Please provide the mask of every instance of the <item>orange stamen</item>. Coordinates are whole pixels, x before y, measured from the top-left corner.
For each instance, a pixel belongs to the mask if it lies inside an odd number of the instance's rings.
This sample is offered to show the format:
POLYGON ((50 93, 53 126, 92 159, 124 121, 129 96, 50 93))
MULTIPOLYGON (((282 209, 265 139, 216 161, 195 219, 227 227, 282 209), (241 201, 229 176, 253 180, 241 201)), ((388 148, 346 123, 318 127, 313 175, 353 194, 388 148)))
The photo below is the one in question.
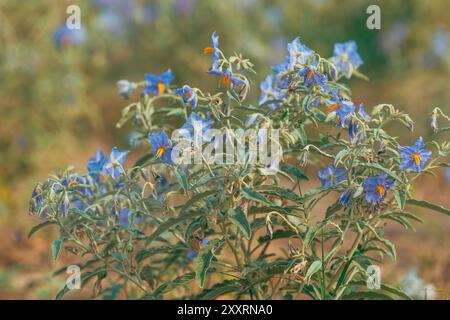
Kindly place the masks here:
POLYGON ((229 76, 224 76, 226 75, 220 77, 222 78, 220 79, 221 83, 225 85, 229 85, 231 82, 231 77, 229 76))
POLYGON ((165 87, 164 83, 160 82, 158 82, 157 85, 157 89, 159 94, 160 94, 164 93, 165 89, 165 87))
POLYGON ((212 47, 205 47, 203 50, 204 54, 210 54, 214 53, 214 50, 216 50, 212 47))
POLYGON ((382 185, 377 185, 376 188, 376 192, 381 196, 379 197, 383 197, 385 194, 385 187, 382 185))
POLYGON ((307 74, 307 78, 308 80, 312 78, 315 74, 314 71, 310 70, 309 70, 307 74))
POLYGON ((161 157, 167 150, 166 147, 162 146, 160 146, 157 151, 156 156, 157 159, 161 157))
POLYGON ((420 165, 421 157, 420 153, 413 153, 411 156, 411 157, 417 166, 419 166, 420 165))
POLYGON ((186 99, 188 99, 192 96, 191 95, 189 91, 186 91, 185 93, 186 99))
POLYGON ((339 104, 337 103, 333 103, 335 104, 330 105, 327 107, 329 112, 332 112, 340 108, 339 104))

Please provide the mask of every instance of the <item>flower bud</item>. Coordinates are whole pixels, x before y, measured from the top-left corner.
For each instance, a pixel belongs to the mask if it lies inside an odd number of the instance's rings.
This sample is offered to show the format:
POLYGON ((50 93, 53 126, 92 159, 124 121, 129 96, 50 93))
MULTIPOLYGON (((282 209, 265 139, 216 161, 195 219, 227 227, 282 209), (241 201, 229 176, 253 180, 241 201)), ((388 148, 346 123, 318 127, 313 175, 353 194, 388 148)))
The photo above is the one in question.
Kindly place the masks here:
POLYGON ((58 210, 58 214, 63 217, 67 216, 69 210, 70 202, 67 193, 65 193, 62 200, 61 201, 58 210))
POLYGON ((304 148, 301 153, 300 155, 299 164, 302 167, 306 166, 308 161, 309 153, 309 149, 305 148, 304 148))
POLYGON ((434 133, 437 133, 438 129, 438 125, 437 120, 438 115, 436 109, 434 109, 431 116, 431 127, 434 133))
POLYGON ((129 99, 130 97, 133 93, 136 88, 136 84, 128 81, 129 80, 119 80, 117 83, 119 94, 126 99, 129 99))
POLYGON ((266 225, 268 234, 272 240, 273 234, 273 230, 272 225, 270 220, 266 220, 266 225))

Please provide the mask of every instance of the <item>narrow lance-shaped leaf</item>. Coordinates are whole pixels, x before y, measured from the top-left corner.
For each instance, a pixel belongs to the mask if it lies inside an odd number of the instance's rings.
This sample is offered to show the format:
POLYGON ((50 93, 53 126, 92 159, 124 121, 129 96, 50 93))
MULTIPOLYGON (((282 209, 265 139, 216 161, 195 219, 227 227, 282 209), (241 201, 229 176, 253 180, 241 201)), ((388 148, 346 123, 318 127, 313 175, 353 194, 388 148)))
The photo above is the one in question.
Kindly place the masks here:
POLYGON ((444 207, 439 205, 433 204, 424 200, 422 200, 410 199, 405 202, 408 204, 418 206, 442 213, 448 215, 450 215, 450 210, 444 207))
POLYGON ((52 256, 53 260, 56 260, 58 258, 62 244, 65 239, 64 238, 60 238, 60 239, 55 240, 52 245, 52 256))
POLYGON ((318 260, 316 260, 311 264, 306 273, 306 280, 309 281, 313 275, 321 269, 322 265, 322 261, 318 260))
POLYGON ((248 239, 251 237, 252 231, 249 223, 245 214, 240 208, 235 208, 237 209, 229 209, 228 212, 228 219, 238 227, 243 233, 246 237, 248 239))
POLYGON ((208 270, 210 266, 212 260, 214 256, 214 250, 216 245, 219 241, 219 239, 214 239, 207 244, 201 247, 200 251, 195 259, 195 278, 200 287, 203 288, 205 283, 205 278, 208 270))
POLYGON ((244 187, 243 189, 242 187, 242 193, 245 198, 249 200, 251 200, 262 203, 267 205, 271 205, 273 204, 269 201, 262 195, 255 190, 251 188, 244 187))

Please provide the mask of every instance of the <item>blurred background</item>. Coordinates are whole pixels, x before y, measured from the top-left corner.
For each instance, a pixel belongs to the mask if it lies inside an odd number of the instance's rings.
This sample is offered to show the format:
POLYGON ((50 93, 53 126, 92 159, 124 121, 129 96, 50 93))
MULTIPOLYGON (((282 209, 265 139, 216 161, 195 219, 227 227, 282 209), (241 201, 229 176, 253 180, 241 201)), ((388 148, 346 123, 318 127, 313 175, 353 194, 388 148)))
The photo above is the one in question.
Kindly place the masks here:
MULTIPOLYGON (((411 114, 416 121, 416 135, 431 136, 428 119, 432 106, 440 106, 446 113, 450 112, 450 17, 448 0, 361 1, 301 0, 297 1, 217 0, 74 0, 68 1, 54 0, 32 1, 0 0, 0 299, 52 299, 64 283, 64 277, 52 277, 52 271, 63 265, 51 259, 52 229, 27 239, 28 230, 39 221, 28 215, 28 201, 34 184, 50 174, 73 164, 79 172, 84 172, 87 159, 99 148, 109 150, 114 145, 131 150, 133 138, 127 128, 116 130, 115 125, 126 102, 118 95, 115 83, 122 78, 141 82, 144 73, 159 73, 171 67, 178 85, 186 84, 214 92, 218 82, 205 75, 211 59, 202 55, 202 48, 209 45, 211 33, 216 30, 220 36, 220 47, 227 53, 240 52, 254 63, 258 74, 250 78, 254 83, 250 98, 255 102, 259 94, 258 84, 270 70, 270 66, 283 60, 287 43, 298 35, 309 46, 325 57, 331 57, 334 43, 355 40, 365 64, 360 69, 371 81, 350 80, 355 103, 363 102, 368 110, 377 103, 391 103, 411 114), (81 9, 81 30, 69 30, 65 27, 67 6, 77 4, 81 9), (366 27, 367 7, 375 3, 381 7, 381 30, 370 30, 366 27)), ((425 223, 416 225, 417 232, 403 230, 397 226, 388 226, 388 237, 397 245, 398 263, 382 266, 382 279, 397 285, 411 283, 418 296, 427 285, 427 298, 450 298, 450 217, 444 217, 432 212, 419 212, 425 223)), ((450 172, 441 171, 434 177, 427 177, 417 182, 416 196, 450 207, 450 172)), ((404 144, 411 144, 414 140, 407 130, 394 128, 404 144)))

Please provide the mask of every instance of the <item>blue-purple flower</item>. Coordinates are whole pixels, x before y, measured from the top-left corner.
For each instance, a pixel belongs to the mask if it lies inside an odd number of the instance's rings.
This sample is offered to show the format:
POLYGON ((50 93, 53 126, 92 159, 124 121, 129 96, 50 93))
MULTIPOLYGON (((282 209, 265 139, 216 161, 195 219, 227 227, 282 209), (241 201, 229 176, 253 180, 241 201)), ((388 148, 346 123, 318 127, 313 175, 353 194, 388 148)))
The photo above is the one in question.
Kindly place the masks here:
POLYGON ((164 162, 171 165, 173 164, 172 159, 172 148, 169 144, 169 140, 167 134, 163 131, 161 131, 157 133, 151 133, 149 134, 149 138, 151 145, 153 154, 156 159, 159 159, 164 162))
POLYGON ((37 185, 34 189, 31 197, 29 210, 30 214, 38 214, 45 202, 42 195, 42 189, 41 185, 37 185))
POLYGON ((385 197, 389 189, 393 186, 394 182, 391 180, 389 180, 387 174, 383 173, 376 176, 370 177, 363 182, 363 186, 365 190, 365 198, 368 203, 378 203, 382 201, 385 197))
POLYGON ((348 133, 350 142, 354 143, 354 139, 357 134, 359 130, 359 125, 353 121, 351 119, 349 122, 348 129, 348 133))
POLYGON ((340 195, 339 199, 339 203, 343 205, 343 206, 347 206, 349 202, 352 195, 352 190, 348 189, 347 189, 340 195))
POLYGON ((422 137, 419 137, 416 141, 412 146, 403 146, 399 147, 400 155, 401 159, 400 168, 402 170, 407 170, 409 169, 415 172, 419 172, 422 171, 426 163, 429 159, 432 152, 424 149, 424 142, 422 137))
POLYGON ((315 66, 311 65, 306 67, 299 71, 298 75, 303 78, 303 84, 306 86, 318 85, 323 87, 325 85, 324 83, 327 79, 326 75, 321 74, 316 68, 315 66))
POLYGON ((350 78, 354 70, 355 70, 363 64, 363 62, 357 51, 357 44, 353 41, 349 41, 344 43, 336 43, 334 47, 333 56, 331 60, 334 64, 339 72, 341 72, 345 77, 350 78))
POLYGON ((67 216, 67 215, 69 211, 70 203, 69 198, 67 193, 64 193, 63 197, 60 201, 58 208, 58 214, 63 217, 67 216))
POLYGON ((171 156, 172 148, 169 144, 169 140, 167 134, 163 131, 161 131, 157 133, 151 133, 149 134, 149 138, 152 149, 153 154, 156 159, 159 159, 167 163, 172 164, 171 156))
POLYGON ((86 38, 86 33, 85 29, 81 28, 77 29, 69 29, 65 23, 56 29, 53 39, 55 44, 59 47, 63 47, 74 46, 78 45, 84 42, 86 38))
POLYGON ((143 221, 143 217, 140 215, 130 215, 130 212, 131 210, 127 208, 123 208, 120 212, 116 219, 119 224, 124 227, 128 227, 131 221, 132 224, 138 224, 142 222, 143 221))
POLYGON ((151 94, 160 95, 164 93, 174 79, 174 77, 172 74, 171 69, 168 69, 168 70, 158 75, 150 74, 145 74, 144 77, 147 83, 147 84, 144 88, 144 93, 151 94))
POLYGON ((88 160, 87 167, 88 173, 92 176, 98 176, 99 173, 102 172, 106 161, 106 158, 103 152, 103 151, 98 149, 93 157, 92 157, 88 160))
POLYGON ((215 75, 219 77, 219 82, 224 85, 228 87, 231 83, 235 86, 244 85, 245 81, 241 78, 234 75, 228 70, 223 71, 215 68, 212 68, 208 70, 209 75, 210 74, 215 75))
POLYGON ((328 166, 318 172, 318 176, 321 182, 323 188, 326 188, 333 187, 340 183, 346 179, 346 173, 345 169, 341 168, 336 168, 331 162, 328 166))
POLYGON ((211 141, 212 137, 206 133, 210 129, 211 129, 214 124, 214 121, 208 118, 206 119, 203 118, 196 113, 192 112, 186 121, 181 128, 182 129, 186 130, 189 135, 189 139, 193 139, 196 132, 199 136, 201 133, 201 138, 205 141, 211 141))
POLYGON ((184 103, 187 104, 189 103, 194 109, 195 107, 196 109, 198 100, 196 92, 189 86, 187 85, 182 86, 184 87, 174 90, 174 93, 180 95, 182 98, 184 103))
POLYGON ((246 128, 248 128, 254 124, 257 119, 261 116, 259 113, 254 113, 248 116, 247 117, 244 126, 246 128))
POLYGON ((287 45, 288 54, 288 58, 289 70, 293 70, 294 66, 304 67, 309 64, 311 58, 315 55, 314 51, 302 43, 300 37, 296 37, 292 42, 287 45))
POLYGON ((104 172, 108 175, 112 177, 114 179, 118 178, 124 170, 124 163, 129 152, 130 151, 120 151, 117 147, 113 147, 110 156, 106 162, 104 166, 104 172))
POLYGON ((337 118, 337 122, 339 127, 343 127, 348 117, 355 109, 354 105, 351 101, 344 99, 342 99, 339 97, 337 89, 332 90, 333 100, 328 101, 330 103, 327 108, 329 112, 336 112, 337 118))
MULTIPOLYGON (((261 95, 259 101, 259 105, 263 104, 268 101, 275 100, 279 100, 283 99, 286 95, 286 93, 280 89, 278 85, 277 86, 278 78, 274 75, 268 75, 265 80, 261 82, 260 87, 261 91, 261 95)), ((273 109, 277 108, 280 103, 278 102, 268 103, 267 106, 273 109)))
POLYGON ((219 58, 219 54, 218 50, 219 44, 219 38, 217 34, 218 33, 214 31, 212 35, 212 47, 205 47, 203 51, 204 51, 204 54, 211 54, 212 56, 212 65, 211 69, 216 69, 217 65, 216 65, 219 58))
POLYGON ((358 110, 358 114, 357 114, 361 120, 366 121, 370 121, 372 119, 370 115, 365 112, 363 103, 360 103, 359 106, 358 110))

